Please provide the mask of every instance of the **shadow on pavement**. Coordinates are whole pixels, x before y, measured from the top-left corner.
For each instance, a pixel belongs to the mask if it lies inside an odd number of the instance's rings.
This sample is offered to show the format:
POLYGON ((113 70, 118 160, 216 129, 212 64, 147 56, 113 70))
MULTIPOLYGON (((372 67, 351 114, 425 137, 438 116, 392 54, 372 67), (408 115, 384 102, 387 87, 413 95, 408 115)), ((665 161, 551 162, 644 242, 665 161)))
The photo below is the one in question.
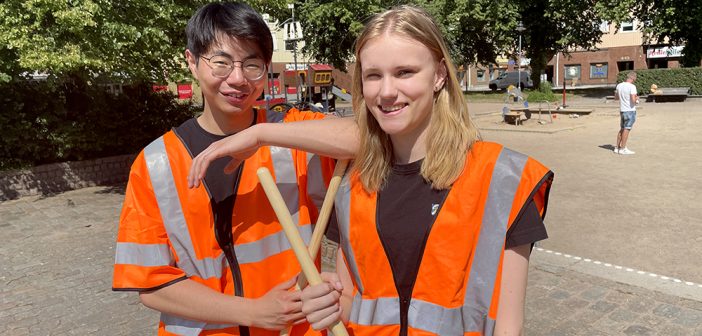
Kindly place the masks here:
POLYGON ((599 145, 598 147, 609 151, 613 151, 614 150, 614 146, 610 144, 607 144, 603 145, 599 145))

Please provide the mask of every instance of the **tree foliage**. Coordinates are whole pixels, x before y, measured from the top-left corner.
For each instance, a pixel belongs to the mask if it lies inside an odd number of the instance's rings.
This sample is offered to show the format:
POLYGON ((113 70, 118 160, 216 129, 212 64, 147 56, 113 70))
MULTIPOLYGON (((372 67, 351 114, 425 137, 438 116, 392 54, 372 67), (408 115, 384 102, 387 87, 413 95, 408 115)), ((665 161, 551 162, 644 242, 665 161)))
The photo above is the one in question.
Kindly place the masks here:
POLYGON ((526 29, 523 33, 523 54, 531 59, 533 81, 538 86, 541 72, 552 57, 559 52, 567 53, 576 50, 593 49, 603 36, 599 26, 602 21, 610 18, 613 4, 592 0, 417 0, 410 1, 368 0, 345 1, 335 0, 306 0, 300 6, 301 10, 297 12, 305 30, 306 53, 317 60, 330 63, 339 68, 344 68, 347 61, 351 59, 353 42, 363 28, 364 22, 374 14, 399 4, 414 4, 424 8, 433 15, 443 32, 452 52, 452 56, 457 64, 493 64, 498 56, 505 55, 516 58, 518 41, 517 22, 521 20, 526 29))
POLYGON ((185 44, 184 28, 187 20, 202 1, 135 0, 127 1, 95 0, 6 0, 0 4, 0 56, 2 60, 0 74, 5 80, 36 71, 56 76, 68 73, 96 76, 119 77, 125 79, 146 79, 157 81, 182 74, 182 54, 185 44))
POLYGON ((484 0, 440 0, 436 1, 424 0, 405 1, 391 0, 365 0, 351 1, 329 0, 309 0, 302 2, 296 12, 305 30, 305 44, 304 52, 319 61, 331 63, 338 68, 345 69, 346 62, 352 59, 354 41, 360 33, 366 21, 379 12, 401 4, 412 4, 425 8, 435 19, 442 30, 451 49, 452 55, 457 64, 476 63, 490 64, 513 42, 514 37, 506 33, 516 24, 516 7, 512 2, 505 0, 492 1, 484 0))
POLYGON ((296 17, 303 25, 305 46, 302 51, 318 61, 328 63, 339 69, 345 70, 347 61, 351 60, 353 53, 353 45, 355 40, 360 33, 366 21, 375 14, 391 6, 393 1, 381 1, 362 0, 358 1, 320 0, 309 0, 296 4, 296 17))
POLYGON ((702 59, 702 17, 702 1, 696 0, 658 0, 636 1, 629 0, 629 4, 633 10, 633 14, 639 21, 644 23, 642 26, 644 34, 649 38, 649 42, 677 45, 684 45, 682 65, 690 67, 699 66, 702 59))
POLYGON ((568 53, 578 50, 593 50, 600 41, 603 33, 599 28, 602 21, 611 20, 614 5, 606 2, 594 0, 519 0, 521 19, 526 29, 523 33, 523 41, 524 55, 531 59, 531 76, 535 86, 539 86, 541 73, 546 67, 551 58, 559 52, 568 53))
POLYGON ((429 11, 440 25, 444 32, 447 42, 451 48, 453 60, 458 64, 489 64, 494 63, 497 57, 510 52, 515 41, 514 29, 518 20, 518 7, 514 1, 502 0, 477 0, 473 1, 465 0, 456 1, 450 0, 433 1, 429 0, 422 0, 417 3, 429 11))

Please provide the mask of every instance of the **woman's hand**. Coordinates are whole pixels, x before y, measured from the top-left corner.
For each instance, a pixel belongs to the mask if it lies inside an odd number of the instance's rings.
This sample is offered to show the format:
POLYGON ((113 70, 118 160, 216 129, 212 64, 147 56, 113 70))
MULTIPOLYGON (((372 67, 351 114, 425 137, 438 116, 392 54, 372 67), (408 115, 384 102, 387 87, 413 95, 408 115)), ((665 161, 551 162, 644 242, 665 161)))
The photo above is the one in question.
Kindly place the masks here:
POLYGON ((341 319, 341 308, 339 300, 343 288, 338 275, 334 273, 323 272, 321 275, 323 280, 321 284, 306 287, 302 292, 302 311, 313 329, 318 330, 325 330, 341 319))
POLYGON ((253 300, 251 307, 253 314, 251 325, 270 330, 281 330, 291 324, 298 324, 304 322, 305 318, 302 312, 301 291, 289 290, 296 284, 297 276, 274 287, 263 296, 257 299, 253 300))

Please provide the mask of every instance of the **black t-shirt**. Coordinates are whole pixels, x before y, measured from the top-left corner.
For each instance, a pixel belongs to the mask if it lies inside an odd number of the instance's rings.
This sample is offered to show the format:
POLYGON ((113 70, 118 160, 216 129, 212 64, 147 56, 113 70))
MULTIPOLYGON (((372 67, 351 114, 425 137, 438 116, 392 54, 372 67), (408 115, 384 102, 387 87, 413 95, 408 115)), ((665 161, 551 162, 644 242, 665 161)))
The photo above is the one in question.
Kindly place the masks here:
MULTIPOLYGON (((436 217, 450 189, 436 190, 420 174, 422 160, 404 165, 394 165, 386 183, 378 195, 376 220, 380 238, 391 266, 397 289, 401 297, 409 297, 418 271, 428 232, 436 217)), ((547 238, 545 226, 538 210, 531 199, 527 204, 524 212, 509 229, 506 236, 505 248, 510 248, 539 241, 547 238)), ((333 226, 331 222, 326 235, 331 241, 339 242, 338 226, 333 226)))
MULTIPOLYGON (((234 189, 236 174, 224 174, 223 169, 232 158, 224 157, 213 161, 207 170, 204 178, 206 187, 210 195, 214 201, 214 203, 218 203, 234 194, 234 189)), ((216 135, 208 132, 199 125, 195 117, 186 121, 182 124, 174 129, 175 134, 179 137, 193 158, 202 152, 212 143, 228 136, 226 135, 216 135)), ((252 116, 252 126, 254 122, 255 112, 252 116)))

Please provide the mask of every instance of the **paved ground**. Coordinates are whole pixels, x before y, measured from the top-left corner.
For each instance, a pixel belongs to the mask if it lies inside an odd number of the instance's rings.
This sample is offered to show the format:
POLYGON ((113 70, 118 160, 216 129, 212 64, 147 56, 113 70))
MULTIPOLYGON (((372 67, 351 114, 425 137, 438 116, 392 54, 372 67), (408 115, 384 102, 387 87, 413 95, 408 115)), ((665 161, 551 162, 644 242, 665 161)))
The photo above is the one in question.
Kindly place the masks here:
MULTIPOLYGON (((549 205, 547 223, 551 238, 544 242, 545 248, 696 282, 702 284, 702 269, 699 265, 702 258, 702 203, 699 198, 702 181, 702 155, 697 154, 702 146, 702 100, 690 100, 684 103, 643 103, 630 136, 628 147, 637 153, 631 156, 615 155, 611 150, 616 138, 619 122, 617 103, 602 104, 602 100, 583 100, 573 105, 589 106, 595 110, 592 115, 576 118, 565 118, 562 114, 555 119, 553 124, 517 126, 496 124, 500 119, 500 115, 480 114, 476 121, 480 128, 502 129, 503 131, 481 131, 484 139, 498 142, 537 158, 555 172, 556 178, 549 205), (514 129, 552 131, 564 130, 552 134, 515 132, 504 132, 514 129)), ((490 105, 477 105, 474 113, 490 112, 490 105)))
MULTIPOLYGON (((702 271, 699 265, 702 237, 702 207, 696 197, 702 184, 702 158, 698 153, 702 140, 698 127, 702 124, 702 103, 644 104, 630 142, 637 154, 629 157, 615 155, 608 149, 617 127, 616 109, 595 100, 577 102, 583 105, 593 105, 597 110, 593 115, 576 119, 558 118, 554 125, 525 125, 524 130, 539 127, 557 131, 551 134, 483 130, 484 139, 497 141, 538 158, 556 172, 556 184, 552 192, 547 224, 551 238, 539 246, 532 255, 527 305, 526 334, 531 335, 678 335, 702 336, 702 271), (583 125, 569 131, 560 131, 566 123, 583 125)), ((116 224, 123 196, 123 186, 87 188, 46 197, 29 197, 0 203, 0 335, 145 335, 154 333, 158 315, 140 305, 135 294, 115 293, 110 290, 116 224)), ((499 104, 472 104, 477 124, 485 129, 517 126, 499 124, 499 116, 490 113, 499 110, 499 104)))

